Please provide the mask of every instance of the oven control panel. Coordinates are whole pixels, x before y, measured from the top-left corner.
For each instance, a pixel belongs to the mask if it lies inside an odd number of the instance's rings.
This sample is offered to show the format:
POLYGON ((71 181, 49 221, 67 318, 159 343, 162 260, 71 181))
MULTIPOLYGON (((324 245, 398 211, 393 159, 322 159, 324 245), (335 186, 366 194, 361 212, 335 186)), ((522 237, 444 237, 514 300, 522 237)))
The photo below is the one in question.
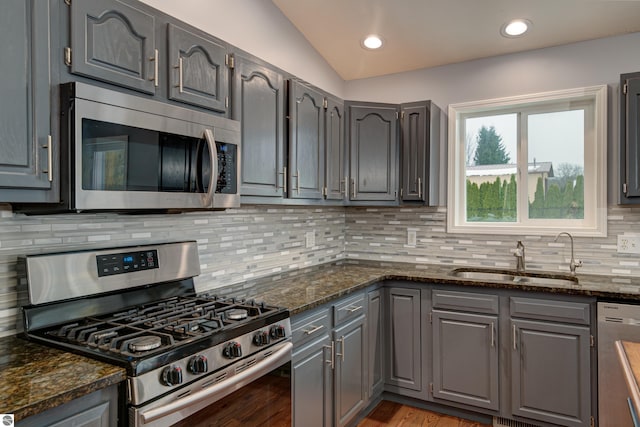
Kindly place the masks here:
POLYGON ((122 253, 110 254, 102 254, 96 256, 98 277, 129 273, 137 271, 159 268, 158 261, 158 254, 157 250, 147 250, 143 251, 122 253))

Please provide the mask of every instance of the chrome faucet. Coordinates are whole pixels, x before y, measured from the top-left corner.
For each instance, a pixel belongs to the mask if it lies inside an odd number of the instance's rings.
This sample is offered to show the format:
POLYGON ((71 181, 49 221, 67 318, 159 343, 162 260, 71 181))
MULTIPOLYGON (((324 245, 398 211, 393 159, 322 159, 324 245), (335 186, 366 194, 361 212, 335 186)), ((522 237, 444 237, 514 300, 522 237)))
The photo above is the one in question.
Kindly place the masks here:
POLYGON ((516 265, 516 271, 519 272, 524 272, 526 267, 525 266, 525 248, 523 242, 518 240, 516 249, 513 255, 515 256, 517 260, 516 265))
POLYGON ((571 275, 575 275, 576 273, 576 268, 581 267, 582 265, 582 261, 574 259, 574 245, 573 238, 571 234, 567 232, 561 232, 556 235, 556 236, 554 240, 555 243, 561 235, 565 235, 569 237, 571 242, 571 257, 569 265, 571 275))

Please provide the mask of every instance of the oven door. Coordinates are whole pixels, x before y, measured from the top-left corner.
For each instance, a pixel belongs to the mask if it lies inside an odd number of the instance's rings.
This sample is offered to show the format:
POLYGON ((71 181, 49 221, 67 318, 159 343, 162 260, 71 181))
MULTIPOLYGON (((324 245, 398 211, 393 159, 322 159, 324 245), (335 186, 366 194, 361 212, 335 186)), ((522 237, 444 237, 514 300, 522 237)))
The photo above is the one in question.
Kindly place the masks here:
POLYGON ((82 99, 75 99, 73 118, 73 164, 76 172, 72 175, 75 209, 80 210, 171 209, 194 209, 239 206, 239 194, 237 190, 238 150, 239 135, 225 129, 216 128, 210 125, 82 99))
POLYGON ((268 350, 244 359, 239 362, 205 377, 199 381, 139 408, 131 407, 129 411, 130 426, 138 427, 145 426, 162 427, 166 426, 189 427, 240 425, 244 427, 259 426, 291 426, 291 364, 292 342, 286 341, 274 346, 268 350))

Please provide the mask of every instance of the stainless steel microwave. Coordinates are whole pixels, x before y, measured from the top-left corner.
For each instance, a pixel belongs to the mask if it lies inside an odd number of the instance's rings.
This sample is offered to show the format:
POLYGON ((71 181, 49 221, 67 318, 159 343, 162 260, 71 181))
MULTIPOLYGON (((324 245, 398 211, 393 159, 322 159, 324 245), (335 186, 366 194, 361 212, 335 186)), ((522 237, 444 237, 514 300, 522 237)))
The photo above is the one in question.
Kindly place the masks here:
POLYGON ((69 209, 77 211, 106 210, 182 210, 238 207, 240 203, 239 187, 241 142, 239 122, 210 114, 78 82, 61 85, 61 136, 68 147, 68 158, 66 168, 63 161, 63 196, 68 198, 69 209))

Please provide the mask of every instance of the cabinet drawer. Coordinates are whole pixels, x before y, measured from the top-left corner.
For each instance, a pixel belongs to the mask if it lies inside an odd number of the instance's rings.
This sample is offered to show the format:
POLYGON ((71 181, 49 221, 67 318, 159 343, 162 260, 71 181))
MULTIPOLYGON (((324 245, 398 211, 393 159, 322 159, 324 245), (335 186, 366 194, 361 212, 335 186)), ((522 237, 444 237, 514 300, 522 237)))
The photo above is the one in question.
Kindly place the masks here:
POLYGON ((308 314, 307 313, 297 316, 292 319, 292 342, 296 348, 299 346, 330 332, 331 328, 331 320, 328 308, 324 308, 308 314))
POLYGON ((499 299, 497 295, 469 292, 462 292, 434 289, 432 295, 433 305, 433 309, 459 310, 470 311, 480 313, 495 314, 499 314, 499 299))
POLYGON ((565 322, 583 325, 590 325, 590 307, 588 303, 584 303, 564 301, 535 299, 531 298, 510 297, 510 313, 512 317, 516 317, 565 322))
POLYGON ((335 326, 346 321, 357 317, 363 314, 365 310, 365 297, 364 293, 360 293, 354 296, 349 297, 333 305, 333 318, 335 326))

